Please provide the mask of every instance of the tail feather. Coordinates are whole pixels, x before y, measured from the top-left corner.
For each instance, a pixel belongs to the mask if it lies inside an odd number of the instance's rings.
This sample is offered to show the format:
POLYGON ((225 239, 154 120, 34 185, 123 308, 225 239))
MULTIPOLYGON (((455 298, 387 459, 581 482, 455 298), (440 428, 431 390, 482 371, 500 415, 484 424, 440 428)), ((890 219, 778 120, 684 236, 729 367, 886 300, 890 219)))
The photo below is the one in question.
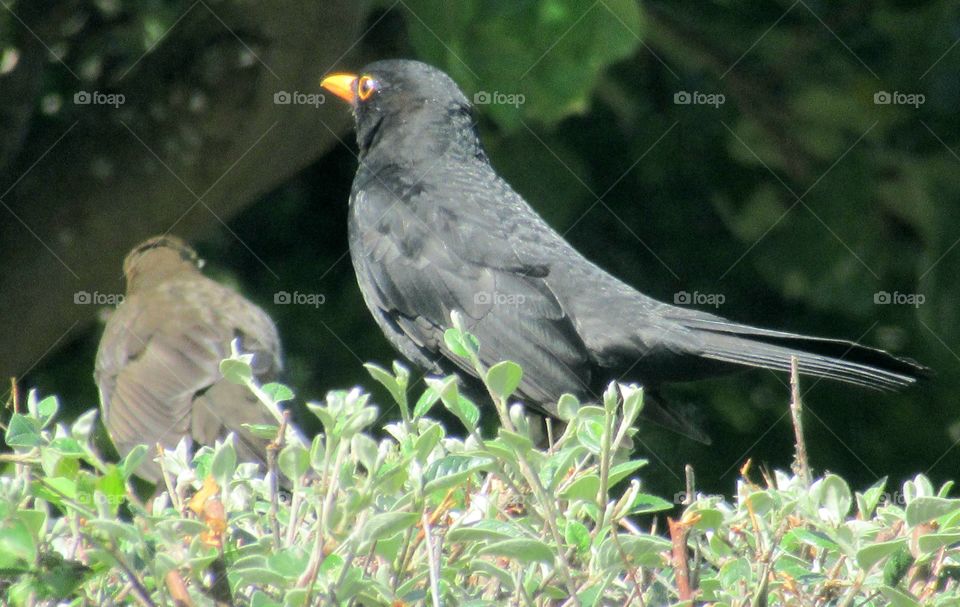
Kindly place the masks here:
POLYGON ((921 378, 930 374, 929 369, 909 359, 894 356, 884 351, 843 340, 813 337, 737 324, 720 318, 683 318, 684 327, 701 331, 701 356, 718 361, 789 372, 792 357, 797 356, 800 373, 885 391, 902 389, 915 383, 921 378))

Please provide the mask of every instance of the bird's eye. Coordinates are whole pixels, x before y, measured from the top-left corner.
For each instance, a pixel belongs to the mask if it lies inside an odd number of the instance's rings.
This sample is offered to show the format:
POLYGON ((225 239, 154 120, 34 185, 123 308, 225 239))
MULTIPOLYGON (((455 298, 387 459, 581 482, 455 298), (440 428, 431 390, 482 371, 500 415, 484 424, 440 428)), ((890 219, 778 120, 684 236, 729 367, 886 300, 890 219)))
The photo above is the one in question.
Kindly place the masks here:
POLYGON ((362 76, 359 80, 357 86, 357 96, 361 101, 365 101, 371 97, 373 93, 377 90, 378 84, 376 80, 368 76, 362 76))

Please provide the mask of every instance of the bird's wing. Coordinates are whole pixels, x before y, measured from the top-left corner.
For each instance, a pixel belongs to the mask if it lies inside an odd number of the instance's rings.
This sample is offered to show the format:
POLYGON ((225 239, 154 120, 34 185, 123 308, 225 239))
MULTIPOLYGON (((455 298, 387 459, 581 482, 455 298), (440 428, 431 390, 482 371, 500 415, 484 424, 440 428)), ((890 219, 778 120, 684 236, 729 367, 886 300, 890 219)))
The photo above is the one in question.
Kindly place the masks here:
MULTIPOLYGON (((407 191, 374 181, 355 189, 351 205, 351 247, 362 291, 370 308, 390 325, 384 330, 398 330, 428 357, 438 352, 471 374, 473 370, 446 348, 442 332, 450 325, 450 311, 459 310, 466 316, 467 329, 481 342, 481 360, 488 365, 508 358, 520 364, 525 372, 520 391, 525 397, 543 405, 551 403, 563 392, 586 393, 591 382, 589 356, 571 321, 545 282, 549 268, 525 263, 501 236, 484 226, 485 222, 469 213, 476 208, 472 201, 461 200, 464 204, 435 204, 436 200, 449 201, 443 192, 414 187, 407 191)), ((471 196, 461 188, 458 195, 471 196)))
MULTIPOLYGON (((211 343, 197 331, 169 331, 169 321, 177 312, 157 299, 133 297, 127 299, 109 319, 97 356, 96 377, 100 391, 105 423, 119 452, 124 455, 136 444, 144 443, 151 447, 158 442, 170 449, 184 436, 189 435, 191 406, 195 394, 209 386, 217 369, 211 343)), ((150 462, 141 469, 142 476, 157 481, 159 470, 150 462)))
MULTIPOLYGON (((241 423, 252 423, 233 409, 244 410, 242 405, 234 405, 236 395, 214 403, 208 396, 196 410, 193 403, 223 380, 219 370, 220 360, 228 354, 230 341, 239 336, 245 350, 254 353, 254 369, 261 374, 274 373, 279 367, 279 348, 273 323, 253 315, 243 319, 242 306, 230 300, 241 296, 206 278, 171 282, 148 292, 129 297, 109 319, 98 351, 95 376, 100 390, 105 423, 118 450, 123 454, 137 444, 173 446, 185 435, 202 444, 210 444, 228 428, 242 433, 241 423)), ((140 470, 145 477, 156 480, 158 470, 151 463, 140 470)), ((272 420, 257 419, 258 424, 272 420)))
MULTIPOLYGON (((191 433, 194 440, 201 444, 209 445, 232 430, 236 435, 240 461, 258 461, 265 464, 265 441, 253 435, 243 424, 276 424, 276 420, 247 387, 229 382, 218 374, 218 378, 205 390, 195 396, 192 412, 191 433)), ((282 361, 279 338, 273 321, 264 311, 238 294, 220 285, 208 292, 219 300, 216 316, 210 319, 221 339, 221 358, 229 353, 229 340, 239 338, 241 351, 254 355, 251 364, 255 377, 262 383, 275 379, 282 367, 282 361)))

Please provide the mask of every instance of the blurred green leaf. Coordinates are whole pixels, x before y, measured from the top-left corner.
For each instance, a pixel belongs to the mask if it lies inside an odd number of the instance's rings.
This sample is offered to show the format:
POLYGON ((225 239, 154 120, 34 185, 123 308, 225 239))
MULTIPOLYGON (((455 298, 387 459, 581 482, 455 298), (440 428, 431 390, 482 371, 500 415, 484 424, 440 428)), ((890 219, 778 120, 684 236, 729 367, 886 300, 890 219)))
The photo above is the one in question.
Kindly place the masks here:
POLYGON ((491 555, 514 559, 522 563, 530 563, 534 562, 553 563, 554 553, 546 543, 530 538, 515 538, 498 541, 487 545, 478 552, 479 555, 491 555))
POLYGON ((518 365, 511 361, 502 361, 489 368, 486 377, 486 383, 489 389, 499 398, 505 400, 509 399, 517 389, 522 379, 522 371, 518 365))

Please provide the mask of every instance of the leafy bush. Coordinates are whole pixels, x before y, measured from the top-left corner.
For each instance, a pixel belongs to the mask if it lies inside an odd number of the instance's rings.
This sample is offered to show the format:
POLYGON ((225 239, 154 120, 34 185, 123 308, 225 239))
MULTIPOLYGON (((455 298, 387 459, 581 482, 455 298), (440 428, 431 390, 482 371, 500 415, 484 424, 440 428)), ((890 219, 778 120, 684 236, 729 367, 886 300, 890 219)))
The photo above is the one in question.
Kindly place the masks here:
MULTIPOLYGON (((427 389, 413 402, 408 395, 409 372, 397 363, 391 371, 368 364, 371 375, 388 389, 400 410, 402 420, 387 425, 381 441, 372 436, 380 412, 360 390, 330 392, 324 403, 306 403, 325 429, 309 443, 281 425, 254 429, 275 438, 266 474, 254 464, 238 463, 232 437, 189 456, 185 444, 161 454, 166 490, 143 504, 128 483, 149 448, 138 448, 117 464, 103 462, 90 443, 96 412, 87 413, 69 427, 55 422, 58 400, 29 395, 26 411, 14 412, 6 428, 8 469, 0 481, 0 593, 10 605, 80 604, 285 605, 658 605, 703 602, 719 605, 956 605, 960 599, 957 564, 960 535, 960 500, 947 498, 950 484, 937 490, 921 475, 890 497, 882 482, 854 494, 843 479, 829 473, 808 485, 801 476, 776 471, 757 483, 743 470, 733 498, 679 494, 674 502, 645 494, 636 476, 646 461, 631 458, 633 426, 642 407, 642 389, 612 384, 596 406, 565 396, 558 405, 565 427, 548 448, 536 445, 522 407, 508 404, 523 371, 511 361, 483 368, 475 337, 451 328, 445 341, 483 376, 502 426, 493 438, 479 432, 480 408, 461 394, 455 377, 429 379, 427 389), (438 403, 450 410, 464 425, 463 439, 428 416, 438 403), (649 515, 676 510, 666 529, 649 515)), ((226 377, 247 384, 272 409, 294 396, 284 385, 255 386, 245 356, 236 354, 221 365, 226 377)))

